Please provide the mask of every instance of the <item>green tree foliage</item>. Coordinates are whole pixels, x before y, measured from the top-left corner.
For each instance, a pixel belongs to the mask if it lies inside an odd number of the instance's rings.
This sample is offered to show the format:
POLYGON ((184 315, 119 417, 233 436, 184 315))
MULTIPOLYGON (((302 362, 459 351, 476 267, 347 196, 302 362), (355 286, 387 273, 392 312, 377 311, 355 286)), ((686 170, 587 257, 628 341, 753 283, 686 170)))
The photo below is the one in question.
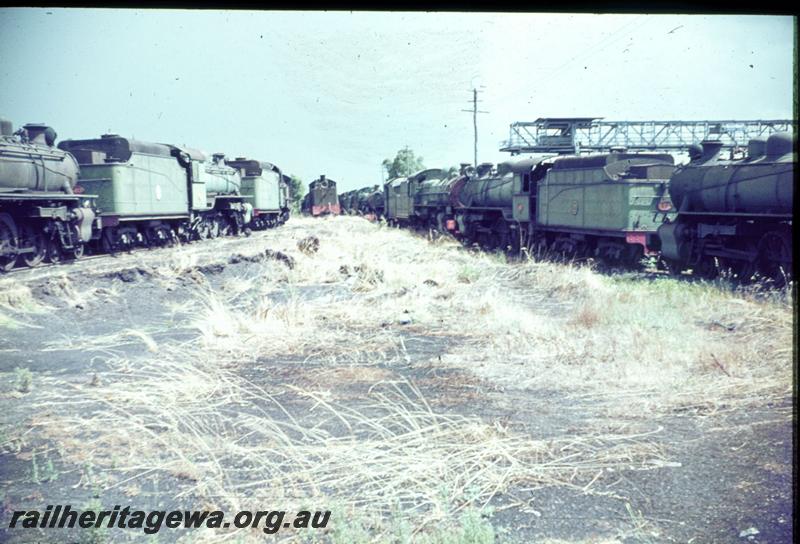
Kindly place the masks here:
POLYGON ((290 202, 291 209, 299 209, 304 195, 306 187, 301 178, 291 173, 289 182, 290 202))
POLYGON ((389 179, 399 177, 408 176, 416 172, 425 168, 422 157, 416 157, 413 151, 407 146, 397 152, 394 160, 385 159, 382 164, 388 175, 389 179))

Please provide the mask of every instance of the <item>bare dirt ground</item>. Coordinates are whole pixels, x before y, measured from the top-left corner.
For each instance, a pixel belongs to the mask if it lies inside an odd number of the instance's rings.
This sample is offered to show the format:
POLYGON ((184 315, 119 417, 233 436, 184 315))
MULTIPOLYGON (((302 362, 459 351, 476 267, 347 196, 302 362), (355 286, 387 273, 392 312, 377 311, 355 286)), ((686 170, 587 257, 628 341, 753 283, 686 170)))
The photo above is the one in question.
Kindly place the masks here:
POLYGON ((793 526, 792 294, 665 278, 614 277, 567 265, 531 261, 507 263, 504 256, 472 252, 447 239, 433 240, 350 216, 324 219, 294 218, 282 228, 252 235, 15 273, 0 279, 0 481, 2 508, 1 542, 218 542, 223 541, 488 543, 735 542, 790 543, 793 526), (268 537, 257 530, 163 530, 153 537, 131 529, 79 531, 7 529, 11 511, 61 503, 97 509, 129 505, 138 509, 332 510, 327 530, 286 530, 268 537))

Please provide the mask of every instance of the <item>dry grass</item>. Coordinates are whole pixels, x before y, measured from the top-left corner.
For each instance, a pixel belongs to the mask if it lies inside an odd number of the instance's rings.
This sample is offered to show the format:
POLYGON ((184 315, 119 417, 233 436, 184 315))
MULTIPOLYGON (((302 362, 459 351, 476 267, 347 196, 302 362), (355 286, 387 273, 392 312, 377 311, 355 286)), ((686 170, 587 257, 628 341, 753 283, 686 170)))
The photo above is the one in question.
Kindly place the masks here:
MULTIPOLYGON (((37 429, 60 444, 65 457, 93 467, 102 489, 129 488, 148 478, 179 478, 178 494, 226 510, 279 504, 284 509, 333 505, 340 516, 371 510, 367 540, 384 541, 393 530, 387 519, 399 515, 413 519, 417 538, 424 538, 435 522, 486 507, 499 492, 556 485, 601 494, 608 473, 668 466, 654 419, 635 426, 616 425, 612 417, 602 425, 546 439, 524 434, 478 416, 441 414, 414 385, 387 370, 409 364, 456 366, 506 388, 559 390, 565 396, 604 404, 609 415, 707 414, 787 396, 791 386, 791 301, 777 296, 767 300, 708 284, 659 279, 650 282, 602 276, 587 268, 532 261, 508 264, 503 256, 468 252, 444 237, 430 243, 403 230, 381 227, 358 218, 342 217, 322 220, 294 219, 270 245, 295 259, 291 269, 276 261, 259 262, 246 277, 229 277, 215 288, 195 269, 199 261, 188 252, 157 266, 156 280, 173 288, 189 274, 196 285, 194 299, 171 305, 164 322, 184 324, 196 332, 194 341, 154 341, 151 330, 127 330, 109 335, 74 339, 68 349, 107 350, 110 369, 99 382, 50 382, 50 387, 39 386, 32 408, 37 429), (408 334, 459 339, 441 361, 422 361, 404 348, 408 334), (299 386, 278 372, 302 364, 314 365, 316 379, 299 386), (337 391, 355 378, 373 386, 356 400, 337 391), (312 233, 321 241, 316 252, 299 251, 296 244, 312 233), (129 361, 124 348, 129 344, 144 345, 148 351, 129 361)), ((196 533, 203 539, 224 539, 231 535, 196 533)), ((259 539, 261 534, 239 533, 241 537, 259 539)))
POLYGON ((589 268, 530 261, 509 265, 502 256, 470 253, 444 238, 428 245, 405 231, 377 228, 363 221, 342 218, 351 236, 331 244, 335 232, 317 234, 322 241, 319 258, 299 260, 298 276, 312 282, 328 280, 344 265, 368 267, 373 281, 348 278, 355 293, 351 303, 328 309, 327 318, 359 329, 406 321, 409 331, 464 337, 463 349, 449 353, 444 362, 470 368, 480 375, 517 387, 564 387, 576 394, 636 402, 638 409, 662 411, 690 409, 693 403, 705 410, 727 408, 787 395, 791 387, 792 351, 792 298, 788 290, 765 297, 731 289, 724 284, 680 281, 666 277, 651 280, 624 279, 598 274, 589 268))
POLYGON ((664 458, 660 449, 645 433, 609 432, 544 440, 518 435, 473 417, 436 414, 411 383, 377 383, 357 407, 342 404, 324 392, 285 385, 263 389, 212 358, 186 357, 186 351, 162 349, 159 357, 133 364, 118 360, 100 385, 66 383, 39 398, 32 408, 38 415, 33 424, 65 448, 64 454, 92 467, 98 478, 93 483, 108 491, 144 477, 177 477, 187 482, 178 495, 193 495, 225 510, 263 507, 267 502, 289 509, 333 504, 354 511, 367 507, 378 516, 391 514, 399 503, 421 530, 468 507, 484 507, 493 496, 517 485, 529 489, 559 484, 591 493, 608 470, 650 469, 664 458), (84 415, 60 416, 78 403, 86 407, 84 415))

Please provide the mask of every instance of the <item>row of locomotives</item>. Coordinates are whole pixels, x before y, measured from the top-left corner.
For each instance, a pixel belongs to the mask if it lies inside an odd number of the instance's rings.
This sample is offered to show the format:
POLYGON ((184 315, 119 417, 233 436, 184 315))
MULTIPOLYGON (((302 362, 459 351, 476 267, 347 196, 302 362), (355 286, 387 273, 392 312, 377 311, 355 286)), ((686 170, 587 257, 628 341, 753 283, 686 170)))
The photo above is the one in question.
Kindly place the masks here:
POLYGON ((734 277, 746 282, 760 276, 771 280, 780 286, 790 281, 793 261, 792 252, 792 218, 794 174, 796 163, 795 137, 788 133, 774 133, 767 139, 750 140, 745 159, 727 160, 720 158, 720 145, 716 142, 705 142, 690 149, 690 162, 676 171, 671 180, 670 195, 677 208, 677 215, 658 229, 663 260, 667 263, 671 272, 678 273, 688 269, 703 277, 713 278, 722 270, 730 271, 734 277))
POLYGON ((385 207, 384 200, 384 192, 380 185, 373 185, 375 186, 365 188, 359 193, 358 206, 359 211, 368 218, 372 220, 376 220, 384 216, 384 211, 385 207))
POLYGON ((562 156, 545 159, 531 164, 526 162, 508 167, 515 173, 512 188, 513 220, 519 224, 521 245, 537 255, 548 255, 568 260, 596 259, 606 265, 638 268, 646 257, 656 262, 661 246, 656 232, 660 225, 674 216, 674 208, 668 192, 670 178, 675 168, 673 158, 670 154, 632 153, 619 149, 607 153, 582 156, 562 156))
POLYGON ((52 262, 79 257, 83 254, 85 245, 91 238, 96 219, 95 196, 81 193, 76 187, 79 169, 76 161, 71 155, 55 147, 56 133, 51 127, 41 124, 28 124, 15 132, 10 121, 0 118, 0 272, 11 270, 18 263, 33 267, 47 259, 52 262))
POLYGON ((346 214, 363 216, 371 220, 375 220, 383 216, 384 210, 384 196, 383 191, 379 185, 374 185, 346 192, 339 195, 339 201, 341 209, 341 213, 346 214))
POLYGON ((317 179, 313 181, 309 184, 309 190, 303 199, 301 209, 304 214, 315 216, 319 216, 331 214, 336 215, 340 214, 341 210, 337 194, 336 183, 334 180, 328 178, 323 174, 317 179))
POLYGON ((241 157, 238 157, 234 160, 227 160, 226 165, 241 171, 241 194, 249 198, 252 203, 252 219, 249 226, 254 230, 262 230, 279 226, 287 221, 289 217, 289 178, 274 164, 241 157))
POLYGON ((357 213, 358 209, 358 194, 360 190, 351 190, 338 195, 338 199, 340 207, 341 214, 352 215, 357 213))
POLYGON ((220 155, 209 161, 203 153, 188 148, 165 144, 138 141, 111 134, 94 139, 61 141, 59 147, 73 155, 81 166, 76 192, 96 194, 101 229, 92 234, 101 251, 112 252, 131 249, 139 246, 152 247, 245 232, 252 215, 252 204, 240 194, 241 177, 238 170, 227 166, 220 155))

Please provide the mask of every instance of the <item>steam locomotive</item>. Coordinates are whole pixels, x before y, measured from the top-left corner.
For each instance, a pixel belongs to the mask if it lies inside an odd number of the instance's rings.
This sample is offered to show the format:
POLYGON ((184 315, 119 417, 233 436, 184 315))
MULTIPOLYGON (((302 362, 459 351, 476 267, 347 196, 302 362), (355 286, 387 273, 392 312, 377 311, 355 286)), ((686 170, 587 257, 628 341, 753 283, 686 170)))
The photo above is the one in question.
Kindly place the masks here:
POLYGON ((796 161, 794 137, 786 133, 773 133, 767 140, 755 139, 749 142, 747 156, 740 160, 725 160, 720 157, 719 142, 704 142, 690 150, 691 161, 676 171, 671 180, 670 193, 679 210, 675 218, 657 228, 662 245, 662 257, 675 274, 688 267, 704 277, 714 277, 720 270, 729 269, 742 278, 748 278, 757 273, 783 284, 792 271, 792 218, 794 175, 796 161))
POLYGON ((46 258, 56 261, 64 257, 76 258, 82 256, 84 245, 91 239, 96 226, 95 196, 75 190, 79 167, 73 155, 54 147, 57 134, 52 128, 39 124, 28 124, 16 133, 10 121, 0 118, 0 271, 7 271, 14 267, 18 259, 28 266, 36 266, 46 258))
POLYGON ((338 215, 341 210, 337 193, 337 185, 335 181, 326 177, 325 175, 321 175, 320 177, 309 184, 309 189, 301 204, 301 211, 305 214, 315 216, 327 215, 329 214, 338 215))

